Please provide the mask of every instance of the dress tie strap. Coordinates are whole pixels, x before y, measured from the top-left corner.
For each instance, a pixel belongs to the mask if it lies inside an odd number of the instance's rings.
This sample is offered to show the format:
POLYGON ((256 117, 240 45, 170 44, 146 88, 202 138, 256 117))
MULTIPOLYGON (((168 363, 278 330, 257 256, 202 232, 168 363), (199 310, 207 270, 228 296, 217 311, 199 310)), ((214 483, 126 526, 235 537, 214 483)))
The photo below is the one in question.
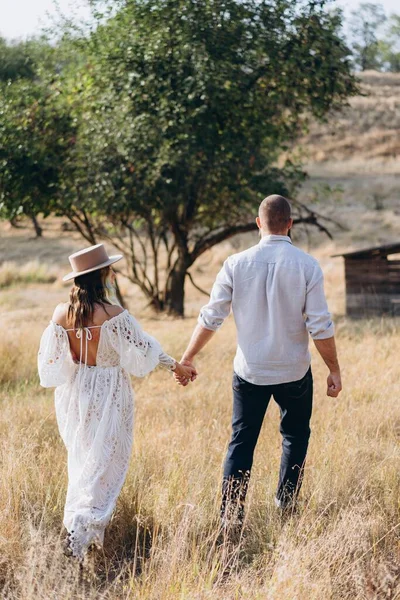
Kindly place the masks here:
POLYGON ((80 340, 80 369, 82 365, 83 345, 82 341, 83 339, 83 334, 85 333, 84 339, 85 347, 85 361, 84 365, 87 366, 88 350, 88 342, 92 340, 93 336, 91 331, 89 327, 83 327, 85 328, 78 329, 76 332, 76 338, 80 340))
POLYGON ((68 332, 75 332, 76 338, 80 340, 80 350, 79 367, 80 371, 82 364, 87 365, 88 351, 88 342, 92 340, 93 336, 91 330, 92 329, 101 329, 102 325, 96 325, 92 326, 83 327, 78 329, 71 328, 65 330, 68 332), (85 350, 85 363, 82 362, 83 354, 83 346, 82 341, 84 338, 85 350))

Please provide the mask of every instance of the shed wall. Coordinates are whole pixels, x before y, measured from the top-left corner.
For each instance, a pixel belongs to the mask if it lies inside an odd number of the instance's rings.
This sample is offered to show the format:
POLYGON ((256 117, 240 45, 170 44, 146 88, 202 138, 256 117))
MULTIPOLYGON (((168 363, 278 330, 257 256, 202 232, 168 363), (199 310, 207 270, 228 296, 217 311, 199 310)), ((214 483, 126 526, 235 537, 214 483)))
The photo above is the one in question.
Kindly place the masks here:
POLYGON ((385 257, 376 257, 367 259, 345 259, 346 301, 347 313, 352 316, 379 316, 387 314, 394 315, 400 315, 400 260, 390 261, 385 257))

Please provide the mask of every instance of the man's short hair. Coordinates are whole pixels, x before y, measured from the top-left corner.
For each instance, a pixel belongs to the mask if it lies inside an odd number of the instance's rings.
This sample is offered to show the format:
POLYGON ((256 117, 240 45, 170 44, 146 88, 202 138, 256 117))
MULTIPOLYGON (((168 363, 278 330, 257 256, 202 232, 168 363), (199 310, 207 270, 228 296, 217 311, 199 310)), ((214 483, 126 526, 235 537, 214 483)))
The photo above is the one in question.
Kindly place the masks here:
POLYGON ((291 218, 291 207, 289 202, 284 196, 274 194, 265 198, 261 203, 259 209, 259 216, 262 227, 266 227, 271 233, 280 232, 286 228, 291 218))

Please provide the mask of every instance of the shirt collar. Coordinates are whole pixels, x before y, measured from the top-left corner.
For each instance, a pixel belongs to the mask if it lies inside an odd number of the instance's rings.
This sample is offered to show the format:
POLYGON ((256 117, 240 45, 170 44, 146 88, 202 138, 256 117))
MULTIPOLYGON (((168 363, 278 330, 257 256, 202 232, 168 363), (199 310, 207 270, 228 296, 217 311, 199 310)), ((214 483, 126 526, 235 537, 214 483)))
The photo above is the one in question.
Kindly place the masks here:
POLYGON ((271 235, 266 235, 261 238, 260 243, 261 244, 263 245, 272 242, 288 242, 292 244, 291 238, 289 236, 279 235, 269 234, 271 235))

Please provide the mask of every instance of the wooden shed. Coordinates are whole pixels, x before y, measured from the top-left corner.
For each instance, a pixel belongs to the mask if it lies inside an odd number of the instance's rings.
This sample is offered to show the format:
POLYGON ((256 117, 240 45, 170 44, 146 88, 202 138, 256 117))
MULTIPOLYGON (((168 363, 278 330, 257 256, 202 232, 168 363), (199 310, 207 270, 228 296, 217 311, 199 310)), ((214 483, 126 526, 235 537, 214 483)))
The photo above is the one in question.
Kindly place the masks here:
POLYGON ((400 243, 374 247, 358 251, 335 255, 333 256, 343 256, 345 264, 346 304, 347 315, 354 317, 363 317, 389 315, 391 316, 400 315, 400 257, 392 256, 400 253, 400 243))

